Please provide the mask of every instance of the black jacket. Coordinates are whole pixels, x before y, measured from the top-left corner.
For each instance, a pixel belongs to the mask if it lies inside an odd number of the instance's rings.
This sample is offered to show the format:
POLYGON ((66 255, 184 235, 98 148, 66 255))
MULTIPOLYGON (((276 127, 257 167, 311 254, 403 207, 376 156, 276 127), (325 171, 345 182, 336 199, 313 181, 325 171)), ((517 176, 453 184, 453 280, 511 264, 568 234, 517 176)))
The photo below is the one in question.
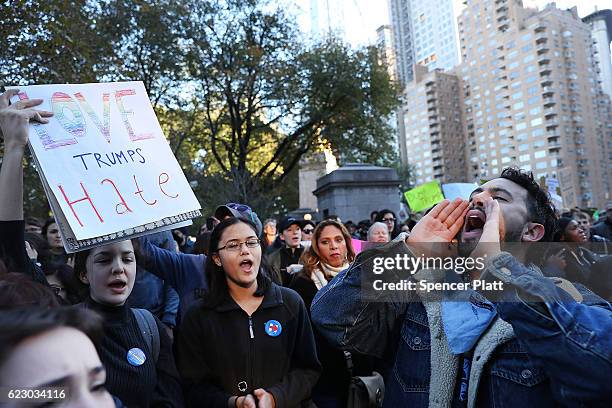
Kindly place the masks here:
POLYGON ((274 396, 277 408, 298 407, 309 400, 311 391, 320 374, 321 366, 317 357, 313 334, 306 309, 302 300, 295 292, 272 283, 258 309, 249 317, 228 294, 221 304, 213 308, 206 308, 200 300, 187 312, 182 327, 178 348, 178 360, 179 370, 185 381, 186 392, 185 396, 189 405, 200 407, 219 407, 226 408, 230 397, 252 394, 255 389, 262 388, 274 396), (273 320, 280 323, 279 333, 276 337, 267 334, 266 328, 273 320))
POLYGON ((155 317, 160 336, 160 353, 156 363, 138 326, 136 319, 128 305, 118 306, 105 306, 97 303, 90 298, 78 306, 97 311, 104 319, 104 334, 99 350, 100 358, 107 371, 106 387, 110 393, 128 407, 141 407, 162 408, 183 407, 182 392, 172 350, 172 342, 165 330, 163 324, 155 317), (132 365, 127 361, 128 350, 136 347, 145 352, 146 359, 143 365, 137 366, 132 365))

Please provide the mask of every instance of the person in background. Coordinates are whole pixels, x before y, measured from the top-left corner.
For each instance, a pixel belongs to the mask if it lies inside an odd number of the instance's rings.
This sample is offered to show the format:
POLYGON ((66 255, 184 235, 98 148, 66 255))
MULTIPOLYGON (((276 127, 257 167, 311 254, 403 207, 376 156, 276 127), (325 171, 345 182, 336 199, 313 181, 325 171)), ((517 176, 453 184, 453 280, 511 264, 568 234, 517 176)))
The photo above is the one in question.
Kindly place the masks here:
POLYGON ((311 220, 303 220, 301 224, 302 232, 302 241, 311 241, 313 232, 316 226, 314 222, 311 220))
POLYGON ((361 220, 358 224, 358 228, 356 232, 356 239, 358 239, 362 241, 367 241, 367 233, 371 225, 370 221, 366 220, 361 220))
MULTIPOLYGON (((0 313, 0 383, 4 389, 34 389, 52 386, 65 388, 65 399, 56 400, 62 407, 73 408, 112 408, 116 406, 106 387, 106 371, 96 350, 102 336, 101 319, 94 313, 86 310, 62 307, 53 309, 27 308, 0 313)), ((2 407, 13 408, 24 406, 20 399, 4 401, 2 407)))
POLYGON ((390 239, 393 239, 399 235, 400 231, 397 218, 394 212, 388 209, 384 209, 379 212, 376 221, 384 223, 387 226, 390 237, 390 239))
POLYGON ((367 242, 380 243, 386 243, 390 241, 389 231, 387 225, 381 222, 376 222, 368 229, 367 238, 367 242))
POLYGON ((188 228, 186 227, 181 227, 172 231, 172 235, 177 243, 180 252, 188 254, 192 253, 194 244, 189 235, 188 228))
POLYGON ((301 244, 301 225, 300 221, 293 217, 285 217, 280 220, 278 224, 280 235, 279 235, 284 244, 284 246, 278 250, 273 252, 267 256, 267 261, 271 271, 273 280, 283 286, 288 286, 293 276, 293 273, 297 272, 300 258, 305 248, 301 244))
POLYGON ((214 228, 220 221, 216 218, 213 216, 207 218, 205 222, 200 228, 199 233, 200 235, 205 232, 211 232, 214 228))
POLYGON ((277 236, 276 219, 267 219, 264 221, 263 230, 262 246, 265 252, 270 246, 272 246, 277 236))
POLYGON ((25 232, 28 233, 33 233, 37 234, 42 235, 42 228, 44 224, 39 218, 30 216, 25 218, 25 232))
POLYGON ((184 381, 186 400, 192 407, 245 408, 301 407, 306 405, 321 370, 317 355, 312 331, 304 303, 294 291, 278 286, 269 279, 262 266, 262 252, 255 225, 247 220, 234 217, 221 222, 213 231, 210 244, 211 255, 207 260, 207 293, 186 313, 178 343, 178 365, 184 381))
POLYGON ((379 212, 375 210, 370 213, 369 223, 370 225, 377 221, 377 220, 379 213, 379 212))
POLYGON ((609 201, 606 207, 605 217, 600 217, 600 221, 591 228, 591 236, 596 235, 604 238, 612 242, 612 201, 609 201))
MULTIPOLYGON (((311 248, 307 248, 302 256, 303 270, 295 275, 290 287, 301 296, 309 312, 312 301, 319 289, 327 285, 341 270, 346 269, 355 258, 355 253, 352 246, 352 241, 347 229, 340 223, 333 220, 323 220, 314 230, 311 248)), ((335 349, 322 337, 315 331, 315 338, 319 358, 323 367, 323 372, 313 391, 313 401, 320 408, 346 407, 346 403, 349 378, 344 355, 340 350, 335 349)))

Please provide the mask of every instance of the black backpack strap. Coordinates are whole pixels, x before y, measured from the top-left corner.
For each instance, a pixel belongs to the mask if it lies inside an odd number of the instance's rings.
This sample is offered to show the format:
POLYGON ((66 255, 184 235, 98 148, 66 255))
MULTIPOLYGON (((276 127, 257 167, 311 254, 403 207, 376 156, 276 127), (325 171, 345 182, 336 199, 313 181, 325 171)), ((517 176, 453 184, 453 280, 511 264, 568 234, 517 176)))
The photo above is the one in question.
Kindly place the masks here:
POLYGON ((145 309, 135 308, 131 308, 132 311, 137 321, 139 329, 145 339, 154 358, 156 364, 158 360, 160 351, 160 336, 158 327, 154 317, 151 312, 145 309))

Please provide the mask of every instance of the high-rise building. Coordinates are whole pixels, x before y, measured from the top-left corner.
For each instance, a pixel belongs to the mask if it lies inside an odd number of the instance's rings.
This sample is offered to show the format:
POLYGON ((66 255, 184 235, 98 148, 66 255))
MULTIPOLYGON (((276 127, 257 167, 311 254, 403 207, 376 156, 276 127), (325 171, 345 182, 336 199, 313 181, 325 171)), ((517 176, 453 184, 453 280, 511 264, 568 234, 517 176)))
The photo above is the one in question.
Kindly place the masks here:
POLYGON ((406 132, 406 141, 400 144, 400 156, 407 158, 408 165, 412 168, 414 181, 419 184, 436 179, 443 183, 465 181, 467 166, 465 154, 465 140, 463 131, 461 102, 458 79, 453 73, 444 73, 440 68, 429 73, 424 66, 415 65, 414 70, 415 76, 414 81, 406 85, 405 92, 406 103, 403 112, 404 125, 406 132))
POLYGON ((419 64, 427 67, 430 71, 439 68, 449 70, 459 63, 456 41, 455 22, 452 0, 389 0, 390 21, 392 26, 394 47, 397 60, 397 69, 400 81, 406 84, 414 79, 413 64, 419 64))
POLYGON ((603 91, 612 99, 612 63, 610 49, 610 44, 612 40, 612 10, 606 10, 600 10, 593 13, 584 18, 583 21, 591 26, 592 34, 595 44, 597 54, 596 56, 598 72, 598 77, 602 84, 603 91))
POLYGON ((393 48, 392 33, 391 27, 388 25, 381 25, 376 31, 376 47, 378 48, 381 58, 381 62, 387 67, 390 77, 395 80, 397 79, 396 62, 395 52, 393 48))
POLYGON ((541 11, 522 7, 522 0, 464 0, 465 7, 458 20, 463 63, 455 69, 459 76, 464 110, 468 163, 468 180, 497 176, 503 167, 514 165, 533 171, 537 178, 555 177, 559 179, 564 205, 570 207, 577 205, 582 207, 603 206, 609 198, 611 162, 607 139, 609 120, 597 106, 601 89, 596 73, 595 54, 590 26, 581 21, 575 8, 568 10, 559 10, 552 3, 541 11))

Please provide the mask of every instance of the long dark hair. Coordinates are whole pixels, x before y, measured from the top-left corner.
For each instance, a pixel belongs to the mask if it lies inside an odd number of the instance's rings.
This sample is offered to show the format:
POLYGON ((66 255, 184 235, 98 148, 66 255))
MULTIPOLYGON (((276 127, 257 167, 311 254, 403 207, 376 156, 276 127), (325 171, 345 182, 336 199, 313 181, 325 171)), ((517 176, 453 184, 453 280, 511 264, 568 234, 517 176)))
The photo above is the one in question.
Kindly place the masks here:
MULTIPOLYGON (((203 299, 203 306, 206 308, 213 308, 217 306, 228 296, 229 292, 225 272, 222 266, 218 266, 213 260, 212 255, 218 253, 217 249, 223 233, 228 227, 241 223, 248 225, 254 232, 257 237, 257 227, 249 220, 242 218, 231 217, 220 222, 213 230, 210 238, 209 251, 205 266, 207 286, 203 299)), ((257 276, 257 289, 253 295, 259 297, 263 296, 266 290, 270 287, 271 283, 267 270, 263 256, 262 255, 259 270, 257 276)))

